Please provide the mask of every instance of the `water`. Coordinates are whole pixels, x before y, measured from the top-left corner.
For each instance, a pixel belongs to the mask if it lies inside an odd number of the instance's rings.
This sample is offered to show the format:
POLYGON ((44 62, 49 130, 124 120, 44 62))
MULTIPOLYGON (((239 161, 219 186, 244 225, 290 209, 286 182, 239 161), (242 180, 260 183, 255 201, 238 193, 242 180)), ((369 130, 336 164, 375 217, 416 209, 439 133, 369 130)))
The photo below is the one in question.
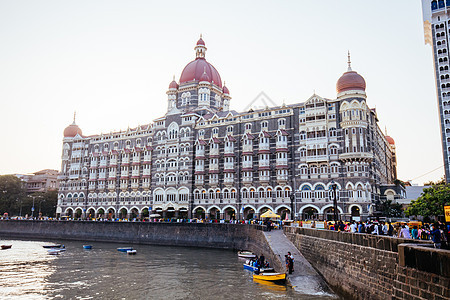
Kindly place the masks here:
POLYGON ((12 249, 0 250, 0 299, 162 299, 318 299, 317 296, 298 295, 291 287, 254 282, 250 272, 243 270, 242 262, 233 251, 212 249, 139 245, 132 245, 137 251, 137 255, 131 256, 116 250, 120 247, 131 246, 127 244, 103 243, 88 243, 94 246, 92 250, 83 250, 83 242, 63 241, 50 241, 65 244, 67 250, 59 256, 49 255, 43 245, 49 244, 49 241, 1 240, 0 244, 13 244, 12 249))

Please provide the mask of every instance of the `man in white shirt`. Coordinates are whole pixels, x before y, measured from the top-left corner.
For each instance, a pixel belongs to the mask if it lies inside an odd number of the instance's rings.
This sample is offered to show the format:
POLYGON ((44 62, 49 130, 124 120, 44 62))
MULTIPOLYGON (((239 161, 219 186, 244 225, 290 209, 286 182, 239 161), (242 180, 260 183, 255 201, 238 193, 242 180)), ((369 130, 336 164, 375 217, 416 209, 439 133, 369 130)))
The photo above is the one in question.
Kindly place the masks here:
POLYGON ((351 221, 350 230, 351 233, 356 233, 357 231, 357 226, 355 222, 356 221, 351 221))

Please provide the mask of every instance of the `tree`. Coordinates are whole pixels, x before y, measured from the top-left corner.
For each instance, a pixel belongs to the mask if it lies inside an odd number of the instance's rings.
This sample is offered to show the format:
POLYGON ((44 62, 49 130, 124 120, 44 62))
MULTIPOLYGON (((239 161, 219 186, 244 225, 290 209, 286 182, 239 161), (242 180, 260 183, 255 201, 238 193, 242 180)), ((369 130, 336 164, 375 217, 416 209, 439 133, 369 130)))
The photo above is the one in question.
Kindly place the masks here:
POLYGON ((425 182, 424 185, 425 186, 443 185, 446 184, 445 177, 442 177, 439 181, 433 182, 434 181, 425 182))
POLYGON ((379 209, 381 212, 382 216, 389 217, 387 218, 396 217, 401 217, 403 216, 403 212, 402 205, 399 203, 393 203, 392 200, 382 200, 380 204, 379 209))
POLYGON ((22 203, 26 198, 26 189, 22 181, 17 177, 13 175, 0 175, 0 214, 8 213, 11 216, 19 214, 22 203))
POLYGON ((444 214, 443 207, 446 204, 450 204, 450 184, 439 183, 424 189, 422 194, 417 200, 413 200, 410 205, 405 212, 406 216, 422 216, 425 218, 435 218, 444 214))

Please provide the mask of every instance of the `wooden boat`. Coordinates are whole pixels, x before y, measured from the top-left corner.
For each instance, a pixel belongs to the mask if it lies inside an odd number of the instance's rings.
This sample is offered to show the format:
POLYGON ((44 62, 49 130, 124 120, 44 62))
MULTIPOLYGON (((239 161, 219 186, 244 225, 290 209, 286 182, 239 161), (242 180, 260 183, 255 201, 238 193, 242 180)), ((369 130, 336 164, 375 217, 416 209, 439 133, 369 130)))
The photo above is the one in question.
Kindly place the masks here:
POLYGON ((134 250, 128 250, 127 253, 129 255, 136 255, 137 251, 133 249, 134 250))
POLYGON ((256 256, 253 252, 247 251, 239 251, 238 253, 238 257, 245 258, 255 258, 256 256))
POLYGON ((86 249, 92 249, 92 245, 83 245, 83 248, 86 249))
POLYGON ((44 245, 43 248, 51 249, 52 248, 61 248, 62 245, 61 244, 58 244, 54 245, 44 245))
POLYGON ((52 250, 48 250, 48 254, 51 255, 59 255, 61 251, 58 249, 50 249, 52 250))
POLYGON ((275 282, 265 280, 253 279, 253 281, 257 283, 262 285, 268 289, 275 291, 286 291, 287 289, 286 285, 281 282, 279 282, 283 284, 278 284, 276 280, 275 282))
POLYGON ((13 246, 11 245, 1 245, 1 249, 4 250, 9 249, 13 246))
MULTIPOLYGON (((243 265, 244 269, 249 270, 253 272, 257 270, 258 268, 251 265, 251 263, 248 259, 243 265)), ((274 269, 272 268, 260 268, 260 272, 262 273, 267 272, 274 272, 274 269)))
POLYGON ((266 272, 268 273, 253 274, 253 278, 256 279, 260 280, 273 281, 285 281, 286 279, 286 274, 284 273, 278 273, 266 272))
POLYGON ((126 252, 130 250, 134 250, 133 249, 132 247, 125 247, 123 248, 117 248, 118 251, 122 252, 126 252))

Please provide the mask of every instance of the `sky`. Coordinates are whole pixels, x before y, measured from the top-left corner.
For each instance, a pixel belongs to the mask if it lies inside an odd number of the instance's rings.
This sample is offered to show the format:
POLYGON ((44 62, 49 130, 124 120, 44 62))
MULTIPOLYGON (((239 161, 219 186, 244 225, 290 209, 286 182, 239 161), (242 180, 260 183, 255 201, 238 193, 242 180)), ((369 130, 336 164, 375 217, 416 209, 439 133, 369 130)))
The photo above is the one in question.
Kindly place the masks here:
POLYGON ((29 173, 44 169, 60 169, 63 131, 72 121, 76 110, 76 121, 85 135, 105 133, 149 123, 165 114, 167 107, 167 90, 173 76, 178 80, 185 65, 195 58, 194 46, 201 33, 207 46, 206 58, 218 70, 232 97, 231 109, 241 111, 263 90, 277 105, 304 102, 314 93, 329 99, 336 97, 335 82, 347 69, 347 50, 351 52, 352 68, 365 78, 367 85, 368 106, 376 108, 381 128, 395 139, 398 159, 398 178, 420 184, 427 181, 440 179, 444 174, 432 53, 430 46, 424 44, 421 0, 392 0, 363 1, 359 0, 235 1, 124 1, 104 0, 50 1, 0 0, 0 174, 29 173))

